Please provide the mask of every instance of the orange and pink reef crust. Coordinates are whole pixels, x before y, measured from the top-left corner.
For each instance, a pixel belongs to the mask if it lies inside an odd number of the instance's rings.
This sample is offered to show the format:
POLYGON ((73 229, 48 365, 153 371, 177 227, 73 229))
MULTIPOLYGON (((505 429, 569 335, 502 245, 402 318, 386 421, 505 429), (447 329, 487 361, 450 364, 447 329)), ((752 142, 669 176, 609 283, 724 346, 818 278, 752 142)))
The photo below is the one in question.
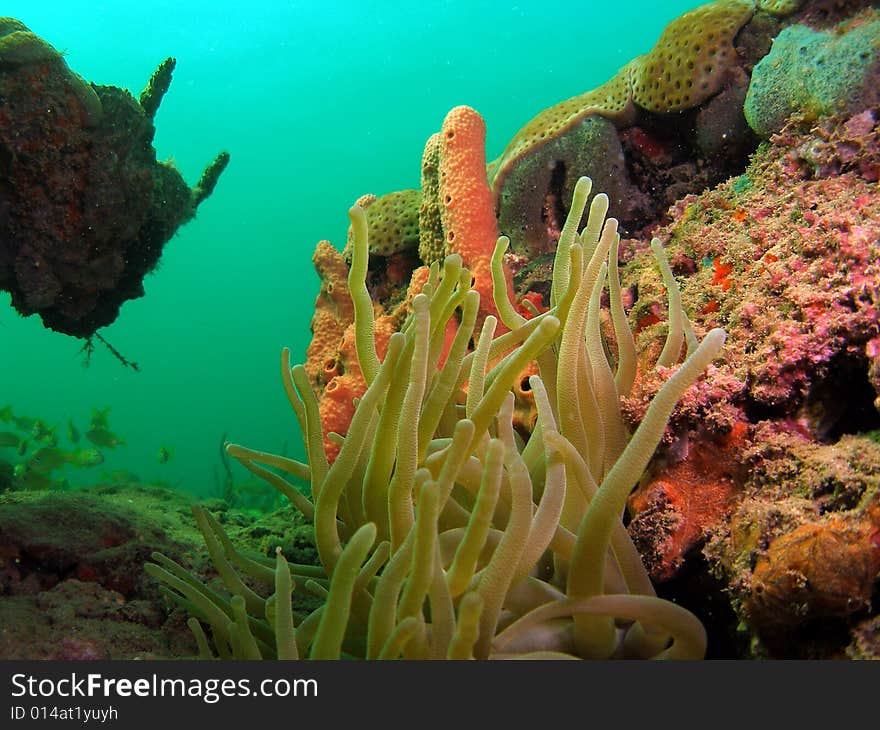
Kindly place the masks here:
MULTIPOLYGON (((865 434, 878 428, 880 305, 880 116, 875 108, 848 117, 790 124, 761 148, 743 174, 703 194, 687 196, 670 209, 671 222, 656 233, 664 240, 697 336, 718 325, 729 332, 725 356, 681 401, 667 431, 666 450, 630 501, 633 517, 630 528, 656 580, 675 580, 684 564, 701 565, 731 593, 733 608, 769 655, 785 654, 785 638, 809 630, 823 620, 837 621, 838 628, 868 612, 880 565, 880 446, 865 434)), ((623 277, 635 302, 629 316, 641 325, 638 346, 645 357, 658 350, 665 335, 662 282, 643 241, 632 240, 623 277)), ((666 374, 661 370, 643 375, 624 407, 631 421, 637 423, 666 374)))
MULTIPOLYGON (((549 305, 550 264, 573 182, 583 161, 617 159, 615 170, 595 167, 595 191, 610 184, 611 210, 624 230, 620 256, 624 303, 636 337, 639 365, 635 386, 621 404, 628 427, 635 428, 672 368, 652 367, 666 337, 666 290, 648 244, 654 235, 662 239, 681 290, 684 308, 699 339, 717 325, 729 333, 723 355, 684 396, 672 415, 660 449, 629 503, 628 526, 658 586, 698 612, 738 655, 786 656, 790 637, 801 637, 811 656, 868 655, 878 564, 877 478, 880 452, 870 433, 880 430, 880 319, 878 301, 880 246, 880 108, 867 104, 826 118, 800 117, 761 140, 741 117, 750 75, 783 25, 799 22, 842 33, 865 22, 864 3, 787 3, 774 14, 747 2, 717 2, 711 12, 727 13, 723 33, 716 37, 721 83, 704 94, 691 95, 671 117, 671 90, 654 89, 666 108, 646 101, 649 89, 633 94, 634 74, 656 57, 656 52, 625 66, 610 84, 560 104, 528 123, 499 159, 485 167, 484 122, 473 109, 456 108, 424 148, 421 190, 364 197, 365 210, 397 211, 400 221, 379 220, 382 234, 371 254, 367 280, 380 330, 388 334, 404 322, 413 292, 426 280, 426 266, 458 252, 474 273, 484 316, 493 313, 488 262, 497 232, 512 237, 503 267, 513 301, 524 317, 549 305), (832 565, 856 565, 838 581, 815 563, 824 554, 832 565), (818 640, 816 624, 833 621, 839 639, 831 643, 818 640), (832 499, 812 481, 819 470, 825 483, 848 498, 832 499)), ((364 386, 353 350, 351 300, 334 285, 347 277, 346 257, 322 242, 315 258, 324 283, 316 307, 308 367, 326 417, 325 432, 345 433, 353 402, 364 386)), ((526 437, 534 423, 534 402, 525 384, 517 392, 517 429, 526 437)), ((656 46, 676 57, 674 28, 656 46)), ((602 325, 613 352, 617 348, 609 321, 602 325)), ((332 438, 324 442, 331 460, 335 449, 332 438)))

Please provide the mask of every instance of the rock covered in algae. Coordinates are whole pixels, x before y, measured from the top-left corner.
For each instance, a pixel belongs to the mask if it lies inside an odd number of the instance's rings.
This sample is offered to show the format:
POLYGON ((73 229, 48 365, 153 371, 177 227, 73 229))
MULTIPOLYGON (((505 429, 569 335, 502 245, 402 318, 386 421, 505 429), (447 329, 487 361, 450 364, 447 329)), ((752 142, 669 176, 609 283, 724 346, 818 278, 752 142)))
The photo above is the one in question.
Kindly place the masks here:
MULTIPOLYGON (((880 319, 876 267, 880 243, 880 197, 876 195, 878 127, 876 110, 868 110, 850 118, 834 118, 811 125, 791 126, 758 154, 743 174, 699 196, 686 196, 671 209, 672 223, 657 234, 669 238, 669 256, 681 285, 685 307, 698 330, 724 323, 736 356, 727 359, 718 375, 732 378, 726 388, 730 401, 755 418, 795 418, 816 438, 829 438, 849 430, 870 429, 877 415, 871 403, 877 396, 869 376, 880 319)), ((624 280, 638 297, 631 315, 644 334, 639 343, 645 349, 662 334, 656 305, 662 298, 662 282, 657 272, 644 264, 650 253, 636 240, 624 280)))
POLYGON ((229 158, 225 152, 218 156, 191 190, 171 163, 157 162, 152 142, 155 131, 153 117, 170 82, 174 59, 164 61, 138 101, 122 88, 89 84, 69 69, 61 55, 17 20, 4 18, 0 20, 0 288, 11 293, 13 306, 23 315, 38 314, 47 328, 84 338, 114 321, 124 301, 144 295, 142 279, 157 266, 163 247, 180 226, 193 217, 197 207, 212 191, 229 158))
MULTIPOLYGON (((5 629, 0 635, 0 656, 7 658, 109 659, 169 655, 169 651, 193 652, 182 621, 167 621, 154 586, 144 580, 139 565, 157 548, 181 555, 197 539, 159 489, 150 500, 137 488, 117 497, 84 491, 61 493, 21 491, 2 495, 0 509, 0 620, 5 629)), ((186 514, 185 504, 178 501, 178 507, 186 514)))
POLYGON ((880 13, 873 11, 822 32, 803 25, 794 25, 784 28, 774 40, 770 52, 754 68, 744 108, 745 116, 753 130, 764 137, 779 131, 793 113, 809 119, 861 109, 880 100, 878 85, 880 78, 880 13))
POLYGON ((567 203, 571 198, 578 175, 587 175, 614 202, 617 212, 629 219, 644 217, 650 206, 646 196, 633 184, 627 171, 626 156, 615 126, 602 116, 590 116, 577 123, 569 132, 550 141, 537 152, 524 157, 513 174, 511 182, 500 193, 497 207, 499 229, 514 240, 518 253, 527 252, 531 259, 545 253, 552 254, 564 221, 567 203), (535 193, 535 189, 548 192, 543 196, 535 193))
MULTIPOLYGON (((630 502, 634 515, 629 527, 655 579, 676 587, 679 596, 718 591, 730 596, 726 610, 713 603, 714 621, 732 623, 717 630, 747 644, 731 651, 780 657, 802 656, 792 648, 801 644, 810 656, 842 655, 853 630, 877 611, 870 600, 877 586, 877 496, 880 453, 868 435, 880 428, 878 361, 880 357, 880 297, 877 272, 880 240, 880 130, 878 109, 870 108, 851 115, 790 124, 759 151, 743 174, 699 196, 688 195, 669 210, 674 222, 657 233, 665 239, 685 307, 698 335, 710 326, 724 325, 729 343, 724 362, 708 370, 706 381, 685 397, 673 415, 660 461, 630 502), (835 628, 823 639, 822 625, 835 628)), ((624 273, 640 355, 650 362, 665 338, 662 278, 648 264, 644 241, 626 241, 624 273)), ((643 370, 632 395, 624 400, 624 412, 636 423, 665 373, 643 370)))
MULTIPOLYGON (((202 535, 191 525, 190 498, 182 493, 145 485, 108 483, 70 492, 22 491, 0 495, 0 659, 129 659, 193 657, 197 652, 182 611, 171 611, 153 583, 143 574, 142 564, 156 550, 173 556, 209 580, 215 575, 202 551, 202 535)), ((232 509, 220 500, 210 500, 210 507, 236 544, 256 553, 274 555, 277 545, 292 562, 307 563, 316 561, 312 533, 288 508, 256 518, 232 509)))
POLYGON ((819 443, 781 424, 768 421, 758 426, 753 439, 740 455, 746 479, 738 501, 726 523, 714 527, 703 551, 709 570, 723 581, 740 623, 740 633, 751 637, 751 650, 759 655, 783 658, 840 656, 851 632, 877 611, 871 600, 880 572, 880 447, 865 435, 848 435, 833 443, 819 443))

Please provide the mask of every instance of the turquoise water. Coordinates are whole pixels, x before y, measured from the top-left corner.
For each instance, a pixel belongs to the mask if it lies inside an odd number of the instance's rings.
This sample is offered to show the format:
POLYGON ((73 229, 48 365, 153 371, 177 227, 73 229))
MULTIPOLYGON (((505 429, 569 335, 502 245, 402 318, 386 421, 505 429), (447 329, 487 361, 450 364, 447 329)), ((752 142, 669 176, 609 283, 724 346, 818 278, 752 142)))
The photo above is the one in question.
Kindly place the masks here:
POLYGON ((679 0, 549 5, 545 2, 424 2, 404 4, 375 2, 263 2, 251 7, 223 0, 151 3, 10 0, 2 8, 67 55, 68 65, 93 83, 118 85, 138 94, 159 62, 169 55, 177 58, 174 80, 158 114, 155 146, 160 160, 171 157, 191 185, 220 149, 233 156, 213 195, 166 246, 160 266, 145 282, 146 297, 125 303, 116 322, 100 333, 142 369, 136 373, 124 368, 99 344, 88 369, 81 366, 81 341, 43 329, 39 317, 21 318, 0 293, 0 407, 11 403, 16 413, 64 424, 70 416, 84 431, 92 408, 110 407, 110 428, 126 441, 101 467, 69 475, 75 480, 119 468, 202 495, 211 491, 221 435, 256 448, 302 455, 298 431, 280 386, 278 362, 281 346, 291 346, 294 361, 304 360, 318 280, 309 261, 316 241, 326 238, 341 247, 345 240, 348 208, 360 195, 418 187, 422 146, 452 106, 468 103, 482 113, 488 125, 487 158, 494 159, 517 130, 541 109, 603 83, 627 60, 650 49, 666 23, 700 2, 679 0), (156 454, 163 444, 174 452, 169 462, 160 465, 156 454))

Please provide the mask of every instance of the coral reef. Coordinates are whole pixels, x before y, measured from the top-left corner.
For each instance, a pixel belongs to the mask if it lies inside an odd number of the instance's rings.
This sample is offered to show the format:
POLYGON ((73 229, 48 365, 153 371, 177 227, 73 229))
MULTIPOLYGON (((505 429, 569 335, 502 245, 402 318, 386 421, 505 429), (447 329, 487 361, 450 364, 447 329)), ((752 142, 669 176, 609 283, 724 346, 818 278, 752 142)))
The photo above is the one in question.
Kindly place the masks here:
POLYGON ((638 229, 661 217, 663 209, 684 193, 721 180, 753 145, 752 135, 740 120, 752 50, 734 45, 742 27, 752 20, 756 7, 747 0, 718 0, 695 9, 670 22, 649 54, 632 59, 606 84, 544 110, 521 129, 490 168, 496 208, 503 233, 511 237, 513 250, 530 259, 554 248, 559 233, 555 222, 562 220, 577 175, 586 172, 611 198, 611 212, 626 230, 638 229))
MULTIPOLYGON (((878 300, 876 266, 880 233, 880 201, 876 193, 877 112, 869 110, 853 118, 789 127, 759 152, 742 175, 698 196, 686 196, 672 211, 674 221, 657 235, 669 238, 670 260, 681 281, 683 301, 696 326, 724 323, 739 355, 719 370, 717 384, 727 378, 716 397, 739 407, 753 419, 790 418, 817 438, 829 438, 842 429, 867 430, 877 415, 863 397, 870 388, 867 373, 871 344, 878 331, 878 300)), ((634 245, 631 279, 624 268, 624 284, 639 292, 632 316, 640 321, 654 312, 665 283, 656 273, 642 267, 650 252, 634 245)), ((641 346, 650 349, 647 335, 641 346)))
POLYGON ((588 116, 598 115, 621 124, 630 124, 636 116, 636 105, 650 112, 666 113, 694 107, 719 90, 729 67, 734 64, 733 37, 753 13, 754 5, 746 0, 721 0, 700 7, 683 15, 669 24, 651 52, 628 63, 607 83, 594 90, 565 101, 542 112, 521 129, 498 159, 492 165, 492 183, 497 198, 503 195, 506 177, 521 159, 552 140, 561 136, 588 116))
MULTIPOLYGON (((511 238, 512 250, 530 262, 555 248, 559 224, 566 216, 565 206, 578 175, 586 173, 611 197, 611 214, 618 218, 624 231, 636 236, 665 220, 666 208, 684 195, 717 184, 742 168, 759 141, 743 113, 748 93, 750 118, 772 117, 783 123, 810 85, 821 86, 821 104, 810 104, 823 114, 846 111, 843 97, 867 105, 877 85, 874 58, 870 11, 853 22, 853 12, 869 3, 858 1, 843 9, 840 3, 808 2, 753 3, 746 0, 725 0, 704 4, 670 23, 649 53, 631 60, 607 83, 544 110, 522 128, 489 168, 500 231, 511 238), (834 40, 836 52, 816 51, 821 73, 804 71, 805 59, 796 67, 767 56, 774 38, 794 23, 807 23, 798 31, 834 40), (843 20, 853 26, 849 40, 837 38, 833 23, 843 20), (767 69, 774 69, 778 83, 767 83, 767 69), (756 63, 761 67, 752 90, 752 76, 756 63), (849 59, 851 69, 837 62, 838 57, 849 59)), ((778 131, 779 126, 752 125, 763 134, 778 131)))
POLYGON ((0 269, 0 289, 11 292, 13 306, 23 315, 39 314, 46 328, 85 339, 115 320, 124 301, 143 296, 142 278, 156 267, 164 246, 178 228, 193 217, 199 204, 210 195, 230 156, 223 152, 208 166, 195 188, 189 188, 171 162, 157 162, 152 144, 154 132, 153 118, 170 81, 174 59, 162 63, 138 101, 123 89, 89 84, 69 69, 61 55, 18 21, 0 18, 0 269))
MULTIPOLYGON (((457 253, 473 276, 475 289, 482 295, 478 323, 481 327, 484 317, 498 315, 494 302, 491 264, 498 233, 485 172, 485 125, 480 114, 468 107, 456 107, 446 116, 441 132, 429 139, 423 163, 423 183, 427 192, 410 191, 360 199, 369 235, 369 256, 365 263, 365 283, 374 313, 378 355, 383 358, 389 336, 400 328, 427 273, 427 268, 413 274, 414 265, 404 257, 418 248, 421 255, 433 258, 457 253), (379 243, 374 245, 374 224, 379 243)), ((362 395, 367 385, 354 349, 354 305, 343 283, 351 274, 351 245, 353 230, 342 256, 327 242, 319 242, 313 260, 322 282, 311 327, 314 336, 308 350, 306 370, 319 395, 320 409, 325 432, 345 435, 354 412, 354 400, 362 395)), ((330 460, 334 459, 339 447, 327 438, 325 445, 330 460)), ((509 275, 504 268, 510 294, 509 275)))
MULTIPOLYGON (((748 652, 789 657, 799 641, 815 656, 841 656, 850 637, 847 629, 865 619, 878 574, 876 491, 878 452, 867 434, 879 428, 876 342, 880 329, 877 282, 880 230, 877 109, 867 109, 854 115, 793 122, 761 148, 743 174, 699 196, 687 196, 670 211, 674 221, 661 231, 681 288, 683 305, 697 328, 725 325, 731 353, 673 413, 657 474, 629 502, 635 513, 630 526, 656 580, 670 580, 679 593, 695 571, 714 576, 731 595, 731 609, 739 617, 740 635, 754 638, 748 652)), ((657 321, 665 281, 645 266, 650 252, 633 240, 622 277, 634 303, 630 316, 641 324, 638 349, 647 358, 661 347, 665 330, 657 321)), ((637 420, 661 379, 658 372, 640 380, 623 411, 637 420)))
MULTIPOLYGON (((618 394, 628 391, 638 369, 634 348, 619 347, 617 362, 609 361, 600 323, 600 297, 608 284, 616 342, 632 340, 619 296, 617 220, 605 218, 607 197, 595 195, 585 227, 578 233, 591 182, 580 179, 556 254, 551 309, 528 319, 516 312, 500 261, 508 240, 500 237, 490 264, 495 305, 508 331, 496 336, 496 317, 487 314, 473 352, 464 356, 477 322, 481 294, 458 254, 449 254, 412 299, 412 314, 379 356, 373 304, 366 287, 368 241, 365 211, 352 207, 353 255, 348 287, 354 304, 356 357, 367 387, 354 409, 349 433, 335 439, 340 452, 330 466, 322 443, 326 430, 302 367, 289 368, 289 351, 282 354, 282 378, 304 435, 308 464, 229 444, 226 451, 282 492, 313 524, 322 570, 288 563, 280 554, 274 563, 240 554, 206 510, 195 514, 226 591, 214 592, 169 557, 157 553, 146 571, 167 586, 166 594, 191 612, 190 624, 203 656, 250 658, 504 658, 701 657, 705 650, 705 633, 693 615, 655 596, 641 562, 620 521, 628 491, 650 461, 674 406, 723 346, 724 331, 714 328, 684 353, 683 313, 674 280, 669 279, 670 329, 659 363, 669 376, 631 436, 624 428, 618 394), (515 390, 525 391, 520 373, 534 361, 540 374, 527 378, 539 419, 524 444, 514 431, 515 390), (323 604, 299 623, 291 616, 291 589, 321 596, 323 604), (310 496, 298 492, 281 474, 310 479, 310 496), (454 334, 442 366, 438 366, 451 321, 454 334), (263 584, 256 591, 243 576, 263 584)), ((652 245, 664 272, 669 267, 658 241, 652 245)))
MULTIPOLYGON (((630 62, 608 84, 543 111, 517 134, 500 158, 487 166, 491 193, 487 193, 483 165, 484 124, 476 113, 463 107, 449 113, 441 131, 428 139, 422 161, 421 191, 405 191, 379 197, 383 211, 396 209, 400 222, 390 225, 384 212, 379 221, 378 244, 371 244, 367 281, 371 297, 387 313, 397 305, 418 262, 415 256, 415 231, 418 227, 418 256, 425 265, 439 262, 449 253, 459 253, 481 292, 482 318, 494 312, 490 267, 495 238, 499 232, 512 241, 500 262, 512 297, 525 312, 549 306, 552 261, 577 175, 589 175, 609 197, 610 213, 620 221, 622 233, 645 241, 659 223, 669 223, 668 207, 692 192, 704 190, 742 171, 759 141, 742 114, 753 66, 767 55, 782 23, 816 22, 820 4, 808 3, 798 13, 800 3, 754 3, 743 0, 724 0, 703 5, 669 24, 651 52, 630 62), (470 230, 461 232, 463 220, 470 230)), ((325 363, 335 375, 346 328, 331 324, 319 303, 312 326, 314 339, 307 368, 319 393, 327 381, 316 377, 325 363)), ((351 402, 366 386, 354 375, 338 381, 337 426, 342 434, 352 413, 351 402)), ((821 20, 826 26, 840 20, 840 10, 827 11, 821 20)), ((713 277, 730 263, 714 256, 713 277)), ((638 327, 658 314, 638 311, 638 327)), ((376 202, 363 200, 368 220, 376 202)), ((712 299, 703 305, 713 308, 719 305, 712 299)))
MULTIPOLYGON (((610 196, 610 212, 619 220, 623 231, 635 234, 666 221, 666 208, 686 194, 702 190, 741 170, 759 141, 742 114, 753 68, 770 50, 772 40, 786 24, 809 23, 825 26, 842 17, 842 9, 818 3, 775 2, 755 3, 745 0, 718 0, 702 6, 671 22, 650 52, 627 63, 608 83, 548 108, 524 126, 487 170, 497 224, 487 212, 482 175, 476 168, 483 155, 482 144, 470 145, 470 152, 452 165, 464 175, 464 159, 471 165, 466 176, 473 205, 469 207, 468 219, 483 232, 475 240, 491 241, 496 228, 512 240, 505 263, 513 277, 516 298, 538 292, 546 296, 546 276, 578 175, 587 175, 610 196)), ((439 133, 429 138, 422 161, 421 191, 404 191, 378 197, 385 209, 395 208, 400 220, 393 226, 378 220, 377 242, 371 246, 379 260, 370 262, 371 279, 382 279, 387 265, 395 280, 370 288, 387 309, 388 293, 401 289, 409 271, 419 265, 414 256, 415 209, 418 205, 419 259, 429 266, 457 249, 449 240, 450 213, 440 189, 445 164, 443 148, 452 140, 439 133), (380 251, 408 251, 387 264, 380 251)), ((456 112, 445 124, 460 116, 467 129, 480 123, 456 112)), ((465 255, 465 263, 479 276, 480 268, 465 255)), ((491 251, 491 245, 476 244, 481 251, 491 251)), ((484 307, 492 304, 484 295, 484 307)))
MULTIPOLYGON (((877 98, 877 13, 866 0, 717 0, 670 23, 650 53, 629 62, 607 84, 548 109, 526 125, 494 163, 485 164, 485 122, 469 107, 454 108, 424 146, 420 189, 362 196, 350 212, 352 225, 343 251, 322 240, 312 258, 321 279, 306 364, 292 367, 285 349, 279 370, 304 438, 307 462, 227 443, 226 452, 293 505, 258 520, 217 499, 194 509, 197 533, 180 498, 127 481, 73 493, 57 473, 76 450, 49 445, 50 429, 33 422, 0 436, 0 607, 0 625, 25 626, 35 637, 27 649, 18 635, 0 631, 0 655, 90 658, 147 656, 441 658, 693 657, 876 658, 880 655, 880 293, 880 109, 877 98), (153 554, 147 576, 131 567, 153 554), (592 195, 586 172, 605 194, 592 195)), ((56 328, 88 337, 137 286, 171 234, 211 191, 227 159, 221 157, 193 190, 152 153, 153 117, 170 82, 173 60, 161 65, 137 101, 121 90, 90 85, 70 71, 56 51, 15 20, 2 19, 0 37, 0 284, 56 328), (97 229, 99 260, 85 260, 77 232, 99 193, 115 205, 138 195, 132 230, 97 229), (35 118, 24 93, 57 110, 55 126, 38 124, 28 144, 62 132, 67 146, 9 146, 6 121, 35 118), (28 218, 20 203, 41 177, 80 197, 28 218), (10 242, 24 228, 44 243, 14 250, 10 242), (112 255, 126 245, 136 269, 118 271, 112 255), (171 207, 155 212, 157 190, 170 195, 171 207), (107 158, 127 152, 112 175, 107 158)))
MULTIPOLYGON (((582 108, 566 102, 541 116, 509 145, 510 167, 494 190, 498 230, 512 239, 508 248, 497 247, 491 260, 497 284, 513 273, 512 308, 499 311, 502 323, 515 328, 559 302, 553 266, 574 192, 574 175, 583 170, 612 178, 609 207, 623 222, 619 254, 623 303, 634 333, 635 371, 629 387, 620 387, 622 419, 627 431, 641 423, 676 362, 665 355, 677 304, 664 305, 670 290, 680 288, 684 321, 676 325, 692 350, 697 337, 720 325, 729 332, 728 357, 685 394, 671 412, 655 459, 629 503, 628 529, 661 592, 690 607, 708 623, 711 652, 730 656, 792 656, 791 641, 803 639, 808 656, 869 656, 877 565, 876 510, 869 496, 873 459, 864 435, 880 428, 880 321, 877 293, 880 222, 880 111, 870 94, 849 93, 848 78, 869 91, 877 85, 871 38, 875 15, 863 2, 713 3, 694 17, 727 12, 723 34, 713 36, 724 78, 674 116, 633 101, 629 83, 642 58, 600 89, 582 96, 587 112, 563 129, 553 125, 582 108), (800 102, 790 120, 781 115, 761 145, 742 114, 748 91, 750 109, 770 116, 778 99, 762 92, 768 68, 777 68, 770 41, 800 34, 835 48, 863 46, 857 68, 830 62, 812 79, 847 103, 814 107, 800 102), (809 466, 790 449, 761 450, 788 438, 822 454, 809 466), (666 242, 671 270, 654 266, 651 235, 666 242), (763 473, 788 469, 788 492, 769 487, 763 473), (807 487, 823 460, 831 471, 821 478, 838 496, 807 487)), ((419 218, 420 258, 434 264, 450 252, 440 186, 442 133, 425 145, 419 218)), ((527 443, 539 421, 528 377, 514 380, 516 431, 527 443)), ((598 321, 612 357, 622 357, 618 326, 603 312, 598 321)), ((673 22, 649 57, 684 53, 673 22)), ((433 335, 443 358, 454 343, 455 325, 433 335)), ((798 94, 799 81, 791 76, 779 79, 780 94, 798 94)), ((487 167, 497 184, 502 159, 487 167)), ((695 24, 687 32, 710 33, 710 25, 695 24)))

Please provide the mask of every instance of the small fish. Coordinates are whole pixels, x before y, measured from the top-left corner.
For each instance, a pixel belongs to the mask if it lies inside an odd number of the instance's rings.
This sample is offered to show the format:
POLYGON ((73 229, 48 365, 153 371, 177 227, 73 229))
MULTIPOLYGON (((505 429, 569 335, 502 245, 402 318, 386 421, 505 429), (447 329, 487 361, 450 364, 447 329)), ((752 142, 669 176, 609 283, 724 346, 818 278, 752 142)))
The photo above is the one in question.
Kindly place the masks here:
POLYGON ((14 424, 19 430, 26 432, 31 432, 35 426, 36 420, 30 418, 14 416, 10 411, 10 416, 8 420, 14 424))
POLYGON ((90 423, 90 428, 94 430, 99 429, 106 429, 109 427, 108 420, 109 407, 105 407, 104 409, 100 410, 93 408, 90 423))
POLYGON ((22 440, 19 436, 11 432, 0 432, 0 448, 18 448, 22 440))
POLYGON ((59 483, 43 473, 29 469, 20 463, 14 470, 14 475, 17 482, 17 486, 29 489, 48 489, 59 483))
POLYGON ((69 455, 65 452, 59 449, 52 447, 43 447, 30 456, 25 465, 31 469, 43 473, 47 473, 60 468, 69 462, 69 455))
POLYGON ((43 420, 35 420, 31 429, 31 434, 34 440, 52 447, 57 445, 56 427, 49 427, 43 420))
POLYGON ((112 449, 125 443, 105 427, 93 427, 84 434, 88 440, 96 446, 112 449))
POLYGON ((67 429, 67 433, 68 439, 71 443, 78 443, 80 439, 80 432, 73 423, 72 419, 68 419, 67 429))
POLYGON ((18 450, 18 456, 24 456, 27 451, 30 441, 27 439, 22 439, 19 445, 18 450))
POLYGON ((165 464, 171 459, 173 455, 173 451, 164 445, 159 448, 157 455, 157 461, 161 464, 165 464))
POLYGON ((68 455, 68 459, 71 464, 78 467, 90 467, 98 465, 104 462, 104 456, 97 448, 82 448, 73 451, 68 455))
POLYGON ((0 411, 0 421, 8 423, 12 422, 17 429, 25 431, 30 431, 33 425, 33 419, 22 418, 14 415, 11 405, 5 405, 0 411))

